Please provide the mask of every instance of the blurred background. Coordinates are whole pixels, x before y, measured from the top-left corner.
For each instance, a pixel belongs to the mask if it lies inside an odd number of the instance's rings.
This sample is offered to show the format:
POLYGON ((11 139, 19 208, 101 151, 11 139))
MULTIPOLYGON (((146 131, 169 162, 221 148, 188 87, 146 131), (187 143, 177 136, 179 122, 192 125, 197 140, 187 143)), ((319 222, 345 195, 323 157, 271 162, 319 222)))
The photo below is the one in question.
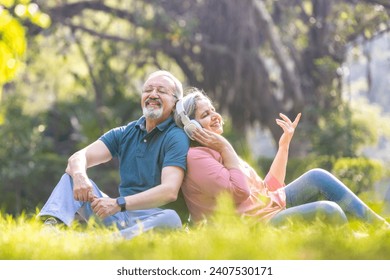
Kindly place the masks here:
MULTIPOLYGON (((0 211, 13 215, 32 213, 45 202, 65 169, 68 157, 111 128, 125 124, 141 117, 140 92, 145 76, 157 69, 169 70, 180 78, 185 86, 194 86, 204 89, 226 120, 226 135, 242 157, 251 163, 262 176, 266 174, 276 150, 281 131, 275 121, 281 111, 293 119, 299 111, 303 114, 292 143, 286 184, 309 169, 316 167, 324 168, 333 173, 379 212, 389 215, 390 187, 390 2, 386 0, 253 0, 232 1, 212 0, 93 0, 89 1, 53 0, 38 1, 22 0, 0 0, 0 211)), ((116 161, 89 170, 90 177, 109 195, 117 196, 118 175, 116 161)))

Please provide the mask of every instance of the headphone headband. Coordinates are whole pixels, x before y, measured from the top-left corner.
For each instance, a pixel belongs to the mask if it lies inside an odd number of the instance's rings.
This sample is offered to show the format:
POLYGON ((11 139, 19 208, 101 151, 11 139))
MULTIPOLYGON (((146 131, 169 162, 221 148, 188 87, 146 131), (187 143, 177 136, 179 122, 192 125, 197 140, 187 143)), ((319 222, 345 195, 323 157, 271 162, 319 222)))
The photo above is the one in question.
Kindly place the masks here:
POLYGON ((190 120, 187 115, 184 108, 183 102, 182 98, 181 100, 180 98, 176 104, 176 108, 177 112, 178 113, 183 124, 185 126, 190 123, 190 120))
POLYGON ((193 131, 197 128, 201 128, 201 125, 195 120, 190 120, 184 108, 183 102, 182 98, 181 100, 180 98, 176 104, 176 110, 182 122, 184 127, 183 128, 185 132, 190 139, 194 140, 192 136, 193 131))

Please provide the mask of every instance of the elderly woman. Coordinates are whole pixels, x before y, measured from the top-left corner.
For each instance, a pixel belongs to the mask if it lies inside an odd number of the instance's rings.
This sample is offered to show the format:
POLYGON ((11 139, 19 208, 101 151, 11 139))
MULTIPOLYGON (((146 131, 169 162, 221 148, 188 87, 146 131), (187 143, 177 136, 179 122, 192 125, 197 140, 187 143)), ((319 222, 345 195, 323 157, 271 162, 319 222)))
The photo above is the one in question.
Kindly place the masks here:
POLYGON ((280 114, 281 119, 277 119, 276 123, 282 128, 283 133, 279 141, 278 150, 268 173, 263 180, 245 161, 238 156, 230 143, 222 136, 223 130, 223 119, 204 92, 193 87, 176 106, 175 120, 179 127, 183 127, 187 134, 191 139, 191 145, 187 158, 187 172, 181 188, 192 219, 196 222, 206 219, 215 209, 217 196, 223 192, 227 192, 231 194, 238 212, 243 215, 254 217, 261 221, 268 222, 274 225, 281 225, 293 218, 298 218, 308 221, 313 221, 318 217, 323 218, 325 222, 336 224, 345 224, 350 217, 369 223, 389 227, 389 223, 373 211, 340 181, 327 171, 320 169, 312 169, 286 186, 284 183, 290 143, 301 116, 299 113, 293 122, 287 116, 280 114))

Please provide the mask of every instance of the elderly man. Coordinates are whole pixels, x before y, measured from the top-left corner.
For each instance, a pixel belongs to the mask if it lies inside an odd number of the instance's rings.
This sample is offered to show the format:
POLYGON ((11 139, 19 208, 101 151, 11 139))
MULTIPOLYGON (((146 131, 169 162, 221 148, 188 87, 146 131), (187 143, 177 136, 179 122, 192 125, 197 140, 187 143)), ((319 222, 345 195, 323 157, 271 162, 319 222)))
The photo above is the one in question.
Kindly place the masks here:
POLYGON ((97 216, 107 226, 114 224, 118 227, 121 236, 129 239, 145 231, 157 228, 180 228, 182 224, 178 214, 173 210, 157 208, 163 205, 176 200, 186 169, 186 157, 189 146, 189 140, 183 130, 177 127, 173 119, 173 114, 176 102, 183 97, 183 88, 181 82, 168 71, 159 70, 149 75, 142 89, 141 105, 143 110, 143 117, 126 125, 112 129, 103 135, 96 141, 72 155, 69 159, 66 171, 38 215, 45 220, 45 224, 63 223, 69 226, 74 219, 77 212, 86 221, 92 216, 97 216), (120 176, 119 197, 111 198, 101 192, 94 182, 88 178, 87 169, 94 166, 107 162, 115 157, 119 158, 119 170, 120 176))

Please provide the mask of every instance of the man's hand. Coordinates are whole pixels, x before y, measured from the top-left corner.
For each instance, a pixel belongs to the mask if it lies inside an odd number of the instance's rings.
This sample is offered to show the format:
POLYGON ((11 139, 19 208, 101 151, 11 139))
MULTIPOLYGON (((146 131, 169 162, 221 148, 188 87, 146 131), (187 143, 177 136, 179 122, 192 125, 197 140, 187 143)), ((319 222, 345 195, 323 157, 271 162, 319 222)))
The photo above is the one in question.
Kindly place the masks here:
POLYGON ((85 173, 77 173, 72 175, 74 186, 73 184, 73 189, 74 199, 78 201, 87 202, 87 201, 92 202, 92 201, 95 197, 93 193, 93 187, 91 182, 88 177, 85 173))
POLYGON ((113 215, 121 210, 119 205, 116 203, 116 199, 107 197, 102 197, 104 198, 96 198, 92 201, 91 205, 92 209, 94 212, 99 218, 103 219, 109 216, 113 215))
POLYGON ((111 154, 107 147, 101 140, 97 140, 85 148, 78 151, 71 156, 68 160, 68 164, 66 168, 65 172, 71 176, 73 180, 73 187, 74 199, 78 201, 87 202, 87 201, 91 202, 96 197, 93 193, 93 186, 86 172, 89 167, 95 166, 108 161, 112 158, 111 154))

